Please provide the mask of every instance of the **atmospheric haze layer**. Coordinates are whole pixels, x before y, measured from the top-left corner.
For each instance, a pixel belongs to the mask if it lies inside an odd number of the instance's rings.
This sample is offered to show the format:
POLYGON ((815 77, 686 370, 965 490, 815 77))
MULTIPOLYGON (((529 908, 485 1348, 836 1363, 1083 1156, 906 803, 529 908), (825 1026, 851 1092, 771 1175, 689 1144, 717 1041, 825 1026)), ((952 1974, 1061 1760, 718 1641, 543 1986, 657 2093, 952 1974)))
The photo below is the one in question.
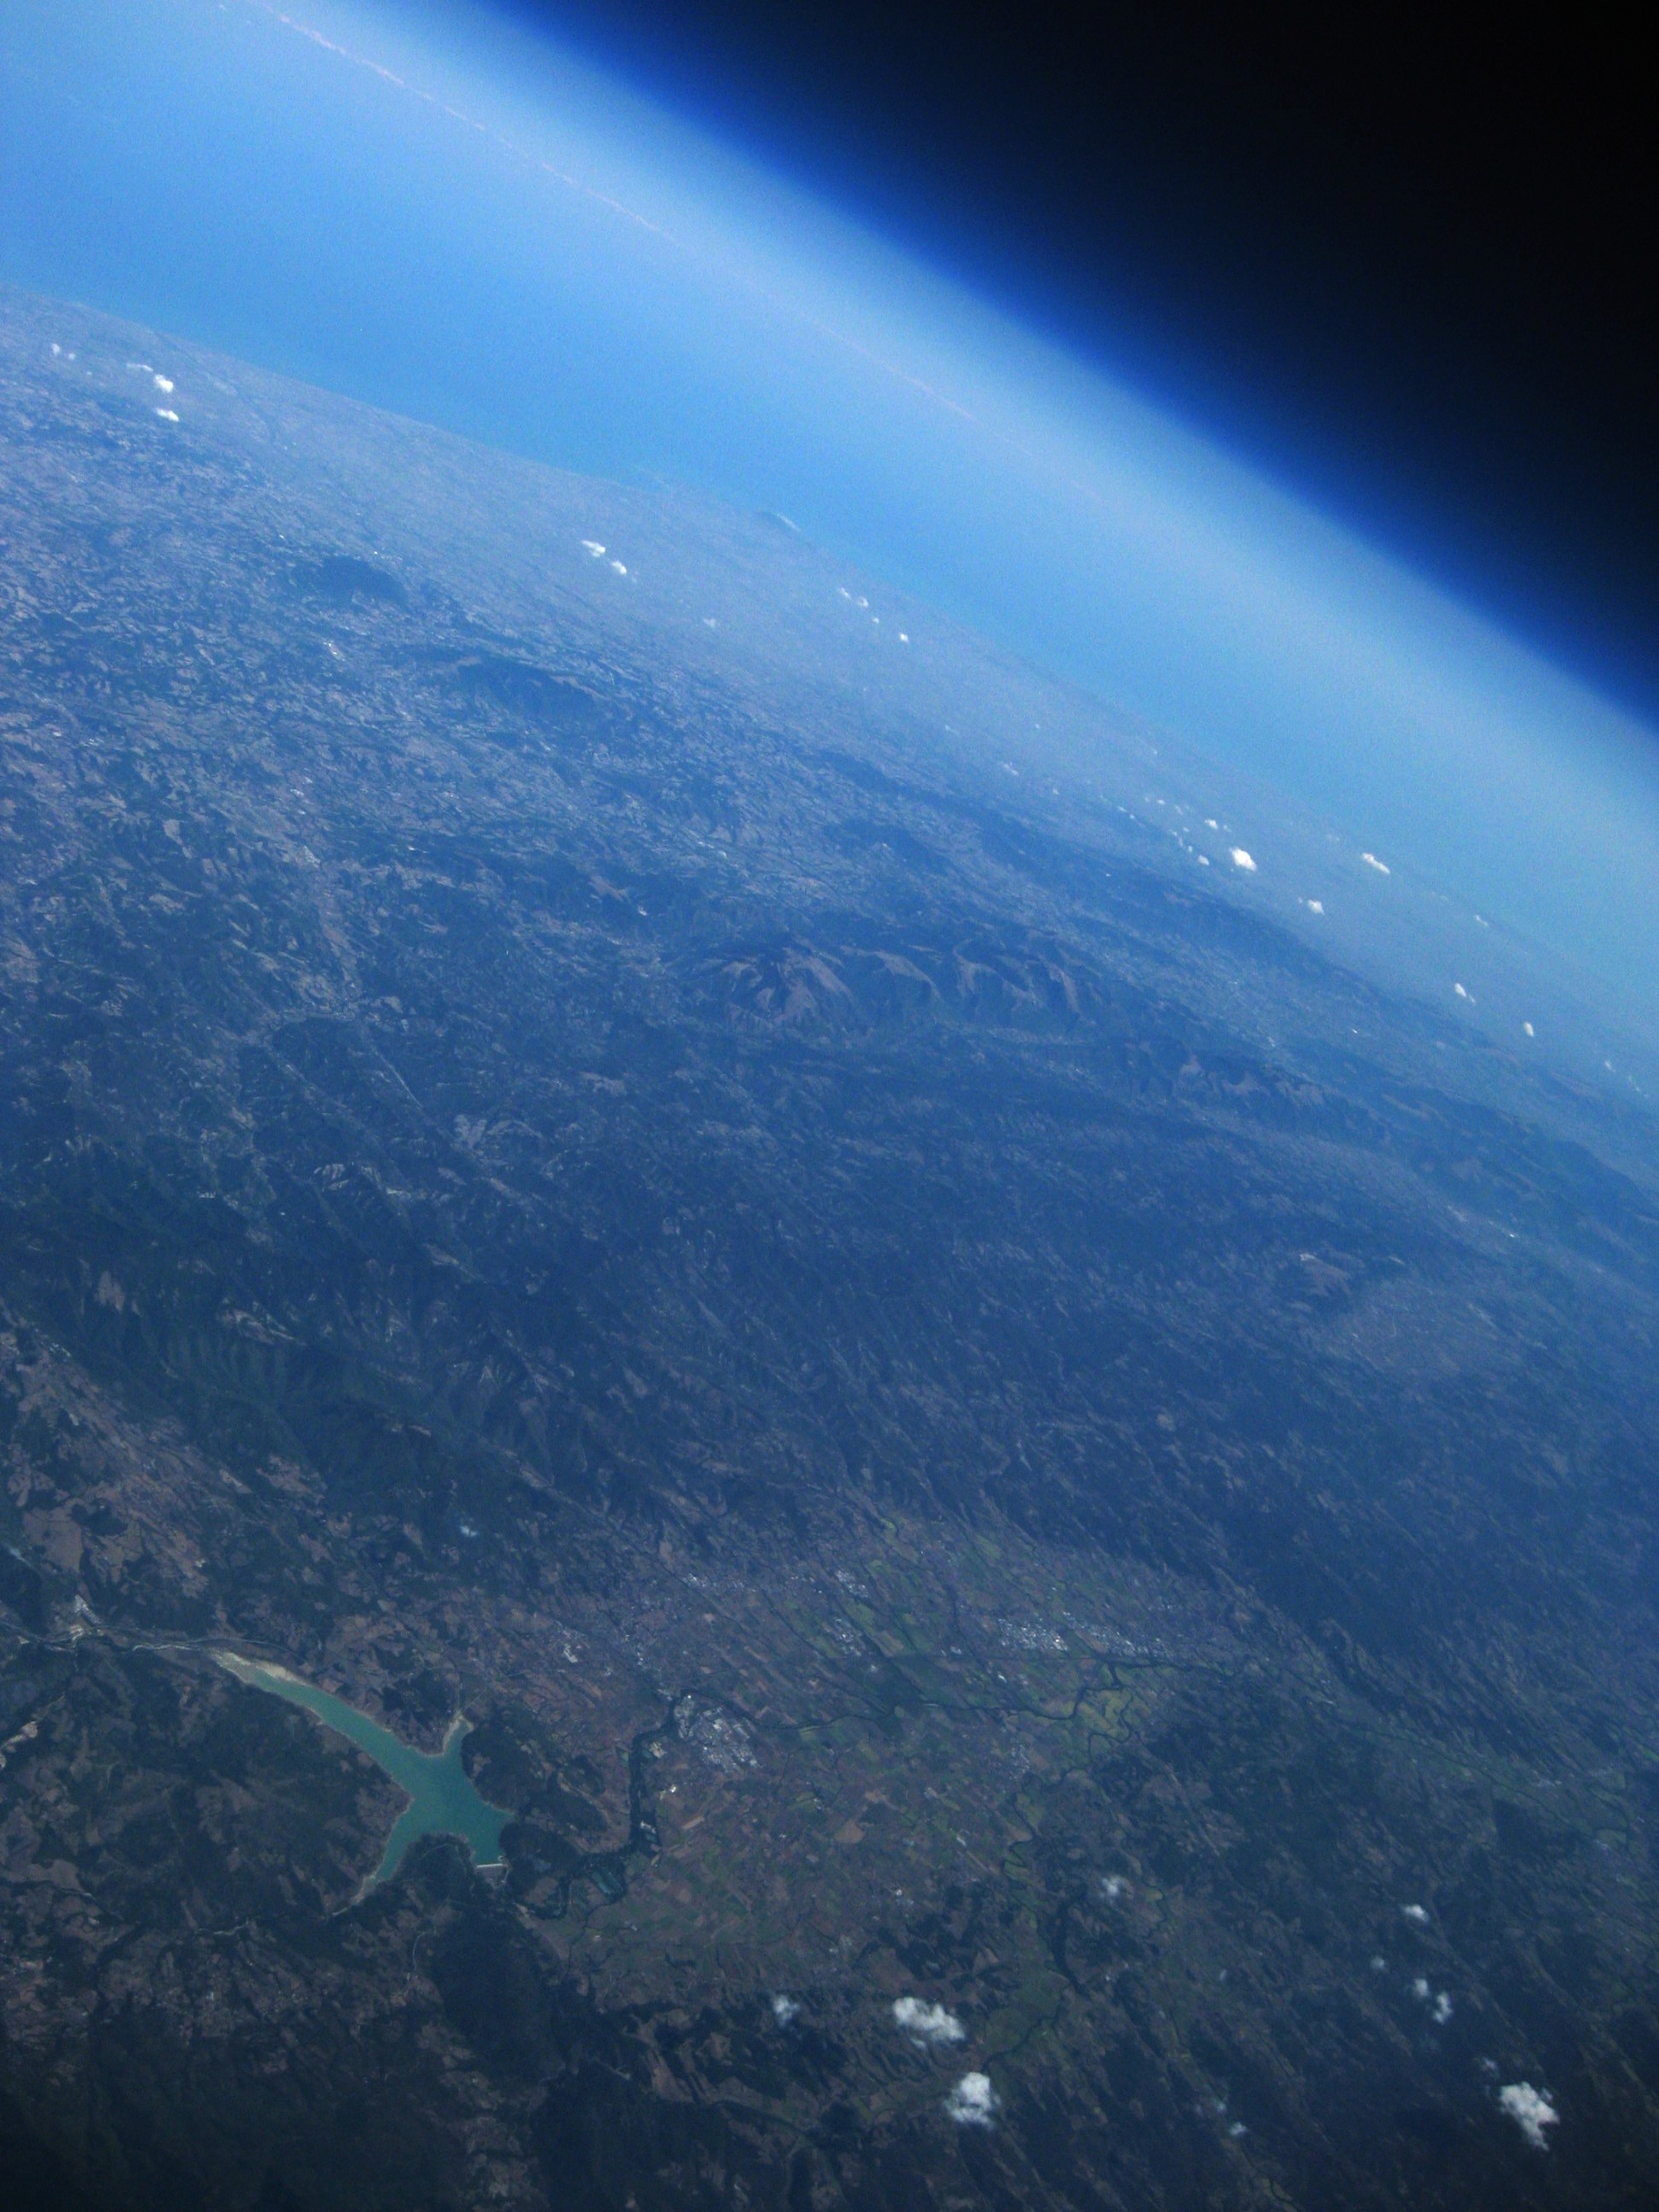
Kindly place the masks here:
POLYGON ((1580 968, 1607 1024, 1603 1057, 1625 1071, 1620 1028, 1651 1037, 1659 951, 1659 757, 1651 734, 1603 697, 1123 386, 680 120, 653 109, 544 40, 483 11, 264 0, 14 0, 0 26, 0 275, 44 292, 70 295, 556 464, 634 479, 659 476, 786 514, 809 537, 1139 715, 1313 805, 1360 848, 1382 852, 1580 968))

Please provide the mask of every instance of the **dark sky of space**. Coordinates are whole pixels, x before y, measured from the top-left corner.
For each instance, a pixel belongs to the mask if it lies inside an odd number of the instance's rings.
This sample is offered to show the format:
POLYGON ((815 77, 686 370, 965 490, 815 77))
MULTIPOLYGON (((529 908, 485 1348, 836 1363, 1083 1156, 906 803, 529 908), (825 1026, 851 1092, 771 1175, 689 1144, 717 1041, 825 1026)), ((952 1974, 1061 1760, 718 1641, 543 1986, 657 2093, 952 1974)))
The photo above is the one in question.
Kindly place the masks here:
POLYGON ((1415 17, 1400 7, 1038 5, 1022 0, 516 0, 512 13, 543 16, 578 45, 839 198, 1050 328, 1112 358, 1547 646, 1651 710, 1659 699, 1659 384, 1651 325, 1659 273, 1659 102, 1630 26, 1580 9, 1550 26, 1456 4, 1415 17))

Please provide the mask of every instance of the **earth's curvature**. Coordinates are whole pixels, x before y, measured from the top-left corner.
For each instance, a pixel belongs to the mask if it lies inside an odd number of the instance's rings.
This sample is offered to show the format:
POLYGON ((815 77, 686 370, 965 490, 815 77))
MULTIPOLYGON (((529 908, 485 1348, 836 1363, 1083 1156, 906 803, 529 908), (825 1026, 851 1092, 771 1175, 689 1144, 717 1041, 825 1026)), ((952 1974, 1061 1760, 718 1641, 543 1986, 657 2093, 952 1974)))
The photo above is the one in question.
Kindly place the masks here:
POLYGON ((15 2203, 70 2208, 675 2207, 1644 2207, 1659 2190, 1659 1691, 1654 1610, 1659 1152, 1646 1110, 1577 1079, 1522 1029, 1525 956, 1437 999, 1364 951, 1451 927, 1427 893, 836 563, 778 519, 556 476, 106 320, 10 294, 0 309, 0 2137, 15 2203), (290 1668, 429 1753, 463 1711, 472 1784, 510 1815, 499 1870, 436 1836, 370 1885, 403 1799, 368 1757, 217 1663, 224 1652, 290 1668))

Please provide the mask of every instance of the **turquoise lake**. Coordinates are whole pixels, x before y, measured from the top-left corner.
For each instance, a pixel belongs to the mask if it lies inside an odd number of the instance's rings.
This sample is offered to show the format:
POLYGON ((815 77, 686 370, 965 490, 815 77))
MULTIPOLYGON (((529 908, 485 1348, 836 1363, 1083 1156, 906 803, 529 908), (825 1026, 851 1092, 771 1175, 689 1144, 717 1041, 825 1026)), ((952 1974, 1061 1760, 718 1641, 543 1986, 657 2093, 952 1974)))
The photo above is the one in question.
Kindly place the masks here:
POLYGON ((466 1844, 479 1866, 500 1864, 501 1832, 514 1815, 485 1802, 477 1793, 462 1766, 462 1747, 471 1725, 459 1716, 452 1724, 441 1752, 430 1754, 416 1749, 339 1698, 278 1667, 221 1651, 218 1662, 243 1683, 299 1705, 367 1754, 407 1794, 410 1802, 392 1826, 380 1863, 364 1887, 370 1887, 392 1875, 417 1838, 432 1832, 456 1837, 466 1844))

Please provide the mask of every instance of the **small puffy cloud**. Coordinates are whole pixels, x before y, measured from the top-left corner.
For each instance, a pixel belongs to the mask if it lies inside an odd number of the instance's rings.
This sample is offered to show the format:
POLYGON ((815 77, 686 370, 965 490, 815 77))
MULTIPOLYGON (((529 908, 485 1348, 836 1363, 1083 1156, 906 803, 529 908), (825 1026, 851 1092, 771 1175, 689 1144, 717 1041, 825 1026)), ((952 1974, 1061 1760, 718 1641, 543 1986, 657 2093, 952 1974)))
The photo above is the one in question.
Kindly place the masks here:
POLYGON ((591 557, 597 559, 604 556, 607 548, 601 543, 588 538, 581 541, 584 549, 591 557))
POLYGON ((1426 1925, 1429 1919, 1429 1913, 1419 1904, 1407 1904, 1401 1908, 1403 1917, 1416 1925, 1426 1925))
POLYGON ((1545 2130, 1559 2124, 1559 2114, 1544 2094, 1529 2083, 1524 2081, 1504 2086, 1498 2095, 1500 2106, 1516 2123, 1530 2145, 1540 2152, 1548 2148, 1545 2130))
POLYGON ((154 374, 151 365, 142 362, 130 361, 125 364, 128 372, 147 374, 154 374))
POLYGON ((1523 1032, 1529 1038, 1534 1037, 1535 1034, 1534 1024, 1529 1021, 1525 1021, 1522 1024, 1523 1032))
POLYGON ((771 1998, 771 2011, 775 2021, 780 2027, 788 2027, 799 2015, 802 2008, 799 2002, 786 1993, 776 1993, 771 1998))
POLYGON ((1240 847, 1234 847, 1230 849, 1230 857, 1237 868, 1248 872, 1256 872, 1257 864, 1248 850, 1240 847))
POLYGON ((1419 1976, 1414 1979, 1412 1984, 1412 1994, 1420 2002, 1427 2002, 1431 1995, 1430 1984, 1426 1978, 1419 1976))
POLYGON ((1316 898, 1310 898, 1301 901, 1308 911, 1316 915, 1322 915, 1325 910, 1322 901, 1316 898))
POLYGON ((910 641, 908 633, 901 631, 898 635, 899 642, 908 645, 910 641))
POLYGON ((155 411, 159 419, 169 422, 177 423, 180 419, 176 410, 165 407, 157 407, 155 411))
POLYGON ((999 2103, 988 2075, 972 2070, 963 2075, 951 2088, 944 2103, 947 2116, 958 2125, 989 2128, 994 2124, 994 2117, 999 2103))
POLYGON ((1446 1991, 1442 1990, 1436 1996, 1432 2009, 1432 2016, 1436 2023, 1444 2026, 1453 2015, 1454 2008, 1452 2001, 1446 1991))
POLYGON ((891 2010, 896 2025, 921 2048, 942 2049, 961 2043, 965 2038, 965 2031, 959 2019, 941 2004, 926 2002, 912 1995, 895 2000, 891 2010))
POLYGON ((1461 981, 1455 981, 1454 985, 1455 994, 1461 999, 1468 1000, 1469 994, 1465 987, 1461 981))
POLYGON ((159 372, 155 372, 152 380, 155 389, 166 396, 171 394, 175 388, 173 380, 159 372))
POLYGON ((618 559, 612 558, 609 564, 618 575, 626 576, 629 572, 624 563, 618 559))
POLYGON ((1391 874, 1390 867, 1370 851, 1361 853, 1362 862, 1375 871, 1385 876, 1391 874))
POLYGON ((1218 830, 1218 823, 1214 817, 1205 817, 1205 826, 1212 830, 1218 830))
POLYGON ((61 343, 53 341, 51 345, 51 352, 53 357, 59 357, 62 352, 61 343))

